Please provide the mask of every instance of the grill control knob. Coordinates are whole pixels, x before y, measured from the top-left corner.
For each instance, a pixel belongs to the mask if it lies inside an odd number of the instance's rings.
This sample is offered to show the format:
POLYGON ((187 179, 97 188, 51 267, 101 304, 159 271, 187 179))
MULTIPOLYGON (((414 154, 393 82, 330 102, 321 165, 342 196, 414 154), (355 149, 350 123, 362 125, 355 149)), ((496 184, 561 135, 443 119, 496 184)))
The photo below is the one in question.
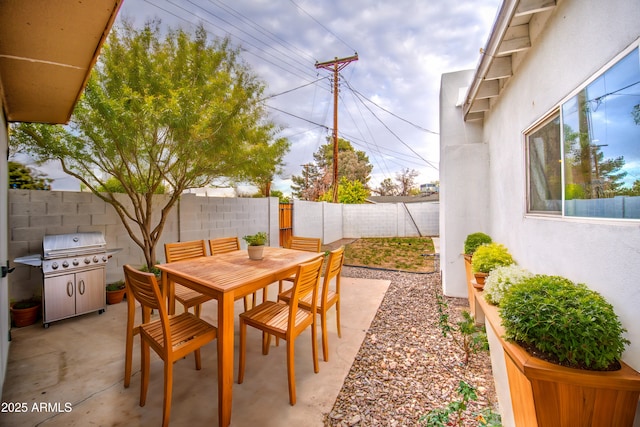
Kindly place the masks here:
POLYGON ((58 266, 57 262, 53 262, 51 265, 51 268, 55 270, 56 268, 57 270, 58 266))
POLYGON ((103 262, 107 262, 108 259, 106 255, 103 255, 102 260, 103 262))
POLYGON ((90 264, 91 262, 91 261, 88 257, 84 259, 84 263, 86 264, 90 264))
POLYGON ((93 257, 93 262, 96 263, 100 262, 99 261, 99 258, 96 256, 93 257))
POLYGON ((79 265, 79 261, 76 259, 75 258, 72 262, 72 263, 74 266, 78 266, 79 265))
POLYGON ((64 262, 63 260, 62 267, 67 268, 69 267, 69 264, 67 260, 65 260, 64 262))

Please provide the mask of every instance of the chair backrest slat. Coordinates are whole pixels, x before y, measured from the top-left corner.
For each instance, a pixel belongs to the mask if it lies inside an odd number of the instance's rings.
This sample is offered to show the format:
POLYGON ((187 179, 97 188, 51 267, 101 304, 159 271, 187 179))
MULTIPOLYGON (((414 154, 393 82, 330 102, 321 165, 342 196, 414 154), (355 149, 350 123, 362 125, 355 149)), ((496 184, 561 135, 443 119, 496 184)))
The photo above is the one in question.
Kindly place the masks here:
POLYGON ((319 256, 313 260, 299 265, 297 270, 296 277, 292 290, 292 294, 289 306, 290 306, 289 326, 288 331, 294 331, 295 321, 298 308, 299 301, 303 299, 310 293, 312 293, 311 306, 313 317, 316 313, 317 292, 323 261, 323 257, 319 256))
POLYGON ((339 293, 339 288, 340 284, 339 277, 340 276, 344 261, 344 253, 345 249, 343 246, 330 252, 327 262, 324 278, 321 298, 321 302, 326 302, 330 283, 333 278, 337 276, 336 283, 336 293, 339 293))
POLYGON ((166 243, 164 247, 166 260, 168 263, 207 255, 205 240, 196 240, 193 241, 166 243))
POLYGON ((225 237, 221 238, 211 239, 209 241, 210 252, 212 256, 213 255, 235 251, 240 249, 240 243, 238 237, 225 237))
MULTIPOLYGON (((158 284, 155 275, 152 273, 143 272, 129 265, 123 267, 125 275, 125 286, 127 290, 127 298, 134 298, 140 303, 142 312, 142 323, 149 323, 151 310, 158 310, 162 326, 165 343, 171 343, 171 332, 169 327, 167 309, 166 305, 162 303, 164 301, 158 284)), ((165 345, 165 354, 168 350, 165 345)))
POLYGON ((320 252, 321 248, 321 239, 317 238, 313 238, 297 236, 292 236, 289 240, 287 248, 291 249, 307 251, 312 252, 320 252))

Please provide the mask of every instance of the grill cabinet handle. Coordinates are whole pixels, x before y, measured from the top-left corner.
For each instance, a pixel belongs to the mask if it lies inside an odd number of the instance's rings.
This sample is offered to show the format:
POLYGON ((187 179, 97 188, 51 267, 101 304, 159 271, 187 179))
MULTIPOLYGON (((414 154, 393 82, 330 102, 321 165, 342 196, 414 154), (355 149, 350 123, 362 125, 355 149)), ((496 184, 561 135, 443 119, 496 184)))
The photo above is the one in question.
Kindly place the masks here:
POLYGON ((84 280, 81 280, 79 283, 79 291, 80 295, 84 295, 85 291, 85 284, 84 280))
POLYGON ((70 297, 74 296, 73 295, 73 282, 69 281, 67 284, 67 295, 70 297))

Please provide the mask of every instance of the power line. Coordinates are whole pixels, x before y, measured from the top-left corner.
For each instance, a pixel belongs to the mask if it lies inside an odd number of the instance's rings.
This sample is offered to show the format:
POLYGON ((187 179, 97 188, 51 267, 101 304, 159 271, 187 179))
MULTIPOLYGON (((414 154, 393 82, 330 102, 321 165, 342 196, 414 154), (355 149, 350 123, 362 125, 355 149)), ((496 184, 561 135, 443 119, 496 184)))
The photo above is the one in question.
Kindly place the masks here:
POLYGON ((319 21, 306 11, 300 6, 292 0, 290 0, 291 3, 310 18, 324 29, 335 37, 351 50, 355 52, 356 51, 358 51, 352 47, 340 37, 335 33, 321 23, 319 21))
POLYGON ((403 118, 379 105, 373 101, 367 98, 349 84, 349 82, 345 80, 346 83, 350 90, 351 90, 358 96, 374 105, 380 109, 397 118, 419 129, 424 131, 435 135, 439 135, 439 133, 428 129, 414 123, 408 120, 403 118))

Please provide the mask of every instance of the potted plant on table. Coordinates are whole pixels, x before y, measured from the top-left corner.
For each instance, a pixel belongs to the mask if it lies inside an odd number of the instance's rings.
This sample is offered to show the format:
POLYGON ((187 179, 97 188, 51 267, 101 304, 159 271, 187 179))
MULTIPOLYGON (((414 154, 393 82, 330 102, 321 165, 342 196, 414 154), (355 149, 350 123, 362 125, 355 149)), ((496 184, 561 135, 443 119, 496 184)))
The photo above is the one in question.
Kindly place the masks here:
POLYGON ((267 232, 259 232, 252 235, 247 235, 243 237, 248 246, 247 250, 250 259, 255 260, 261 260, 263 257, 263 250, 265 245, 267 241, 267 232))
POLYGON ((22 327, 32 325, 37 321, 41 308, 41 298, 35 296, 30 298, 12 303, 10 307, 11 316, 15 327, 22 327))
POLYGON ((479 246, 473 255, 471 264, 475 279, 478 288, 482 289, 485 279, 493 269, 499 266, 504 266, 514 264, 515 262, 507 249, 504 245, 495 242, 479 246))
POLYGON ((123 280, 119 280, 119 281, 111 283, 106 286, 106 294, 107 304, 115 304, 119 303, 123 300, 125 292, 125 284, 123 280))
POLYGON ((556 426, 585 425, 629 426, 633 425, 640 392, 640 374, 622 362, 621 357, 625 347, 630 342, 622 335, 625 331, 612 307, 601 295, 582 284, 576 284, 565 278, 557 276, 537 275, 511 285, 500 301, 499 312, 504 333, 501 341, 504 351, 513 409, 516 425, 556 426))

